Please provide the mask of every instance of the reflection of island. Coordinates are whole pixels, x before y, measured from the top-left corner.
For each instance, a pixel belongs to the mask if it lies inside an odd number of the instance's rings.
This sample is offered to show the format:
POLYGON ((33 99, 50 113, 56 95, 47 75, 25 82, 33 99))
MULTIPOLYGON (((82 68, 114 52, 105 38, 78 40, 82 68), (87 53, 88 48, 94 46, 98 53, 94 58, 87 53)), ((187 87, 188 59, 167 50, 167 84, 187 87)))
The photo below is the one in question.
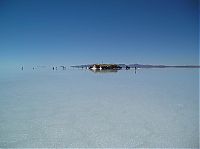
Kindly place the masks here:
POLYGON ((94 70, 92 69, 89 70, 92 71, 94 73, 103 73, 101 74, 110 73, 117 73, 119 71, 116 69, 105 69, 101 70, 97 69, 94 70))

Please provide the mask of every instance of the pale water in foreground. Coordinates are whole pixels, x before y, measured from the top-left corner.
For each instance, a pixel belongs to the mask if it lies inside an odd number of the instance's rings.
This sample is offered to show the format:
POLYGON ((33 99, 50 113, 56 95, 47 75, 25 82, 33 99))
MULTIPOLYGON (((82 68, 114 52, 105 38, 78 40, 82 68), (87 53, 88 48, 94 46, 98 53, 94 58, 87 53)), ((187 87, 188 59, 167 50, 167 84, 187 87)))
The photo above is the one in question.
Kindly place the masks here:
POLYGON ((90 71, 75 69, 53 71, 45 69, 35 70, 25 70, 23 71, 17 70, 8 72, 0 71, 0 147, 142 147, 199 148, 199 87, 198 83, 199 79, 198 69, 139 69, 135 75, 133 70, 126 71, 122 70, 116 73, 112 72, 108 73, 94 73, 90 71))

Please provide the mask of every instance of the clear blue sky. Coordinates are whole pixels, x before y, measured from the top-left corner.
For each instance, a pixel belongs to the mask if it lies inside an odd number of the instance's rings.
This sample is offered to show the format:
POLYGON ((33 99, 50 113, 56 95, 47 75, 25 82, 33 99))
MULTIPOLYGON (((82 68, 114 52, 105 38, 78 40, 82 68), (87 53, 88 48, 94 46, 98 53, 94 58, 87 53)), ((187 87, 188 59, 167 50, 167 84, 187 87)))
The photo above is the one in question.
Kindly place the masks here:
POLYGON ((198 21, 199 17, 198 4, 198 0, 0 0, 0 65, 47 65, 58 64, 71 65, 93 63, 101 63, 102 61, 106 63, 124 63, 128 64, 132 63, 155 64, 177 64, 181 65, 188 64, 198 64, 198 42, 199 26, 198 21))

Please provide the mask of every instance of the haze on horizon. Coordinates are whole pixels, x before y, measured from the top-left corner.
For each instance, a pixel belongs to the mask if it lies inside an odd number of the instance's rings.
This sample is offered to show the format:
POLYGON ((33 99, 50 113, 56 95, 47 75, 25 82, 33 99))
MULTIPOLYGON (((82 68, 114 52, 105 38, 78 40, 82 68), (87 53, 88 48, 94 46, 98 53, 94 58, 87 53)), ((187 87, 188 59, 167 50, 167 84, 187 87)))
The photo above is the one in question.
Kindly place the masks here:
POLYGON ((179 65, 199 65, 198 39, 199 29, 199 20, 198 0, 57 0, 1 0, 0 3, 0 66, 39 65, 63 64, 70 65, 97 63, 122 63, 131 64, 135 63, 152 64, 179 65))

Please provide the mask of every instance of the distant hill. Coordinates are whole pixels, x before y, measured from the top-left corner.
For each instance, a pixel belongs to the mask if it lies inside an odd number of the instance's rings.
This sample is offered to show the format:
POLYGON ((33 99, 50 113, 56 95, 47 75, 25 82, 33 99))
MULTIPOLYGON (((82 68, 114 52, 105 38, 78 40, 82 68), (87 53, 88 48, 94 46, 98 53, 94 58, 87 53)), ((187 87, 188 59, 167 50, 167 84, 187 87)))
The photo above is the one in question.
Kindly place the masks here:
POLYGON ((181 65, 183 66, 177 65, 170 65, 172 66, 166 65, 156 65, 142 64, 129 64, 128 66, 132 68, 136 68, 134 67, 139 68, 170 68, 168 67, 175 68, 200 68, 200 66, 192 65, 181 65))

